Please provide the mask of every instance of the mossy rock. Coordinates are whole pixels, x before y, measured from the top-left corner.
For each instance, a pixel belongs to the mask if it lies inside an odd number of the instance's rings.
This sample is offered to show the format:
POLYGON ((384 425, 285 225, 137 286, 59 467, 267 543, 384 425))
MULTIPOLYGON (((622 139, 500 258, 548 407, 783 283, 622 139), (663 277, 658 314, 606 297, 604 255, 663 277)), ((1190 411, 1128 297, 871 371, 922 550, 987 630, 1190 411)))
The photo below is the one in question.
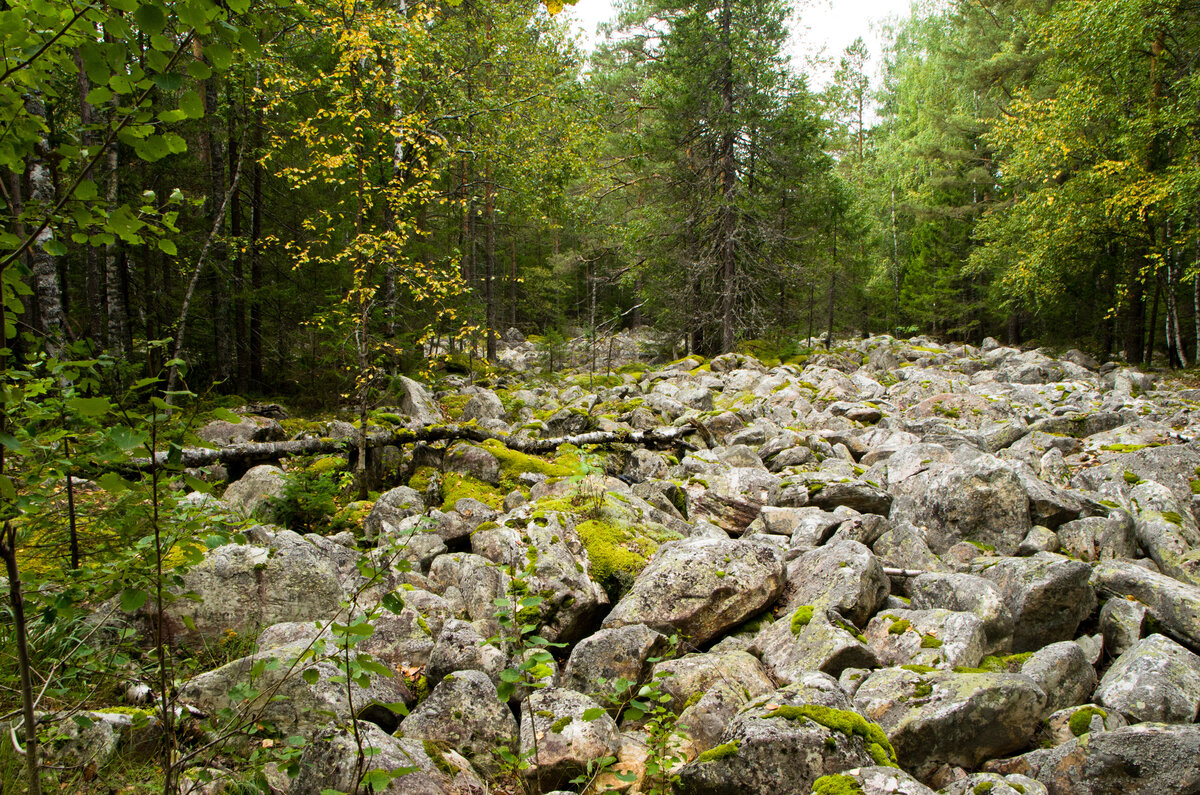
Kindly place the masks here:
POLYGON ((792 615, 790 627, 791 631, 794 636, 799 636, 803 629, 810 623, 813 616, 813 606, 809 605, 801 605, 792 615))
POLYGON ((896 753, 883 729, 854 712, 818 705, 785 705, 777 707, 767 713, 767 718, 782 718, 789 721, 800 720, 810 720, 826 728, 850 736, 858 736, 865 742, 867 750, 877 765, 893 767, 898 767, 896 753))
POLYGON ((446 473, 443 478, 442 485, 443 502, 441 507, 442 511, 452 511, 458 500, 468 498, 475 499, 497 510, 502 509, 505 492, 502 487, 493 486, 466 475, 455 473, 446 473))

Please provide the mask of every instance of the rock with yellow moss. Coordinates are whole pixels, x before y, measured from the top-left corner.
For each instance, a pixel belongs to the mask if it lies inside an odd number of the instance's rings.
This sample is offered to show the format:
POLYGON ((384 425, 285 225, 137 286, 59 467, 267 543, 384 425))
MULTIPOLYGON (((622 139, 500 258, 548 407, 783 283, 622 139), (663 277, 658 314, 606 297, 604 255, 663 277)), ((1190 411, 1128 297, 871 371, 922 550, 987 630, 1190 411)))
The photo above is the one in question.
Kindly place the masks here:
POLYGON ((682 791, 700 795, 809 795, 817 778, 850 769, 878 764, 896 765, 896 757, 883 731, 855 711, 834 679, 823 674, 809 673, 798 683, 756 698, 740 710, 721 736, 721 744, 700 755, 680 771, 682 791))
POLYGON ((664 544, 634 582, 632 590, 622 598, 605 620, 605 628, 642 623, 664 632, 678 632, 697 645, 704 643, 759 612, 779 597, 784 583, 784 569, 781 551, 769 545, 748 540, 697 538, 664 544))

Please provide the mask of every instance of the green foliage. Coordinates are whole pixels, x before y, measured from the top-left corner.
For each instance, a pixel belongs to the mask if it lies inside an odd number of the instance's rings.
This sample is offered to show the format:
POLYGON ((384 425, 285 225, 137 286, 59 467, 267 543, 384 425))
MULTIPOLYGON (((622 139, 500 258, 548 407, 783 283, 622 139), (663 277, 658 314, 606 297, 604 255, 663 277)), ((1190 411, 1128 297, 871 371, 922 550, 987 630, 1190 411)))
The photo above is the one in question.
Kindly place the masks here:
POLYGON ((346 463, 342 459, 331 457, 319 460, 309 467, 294 470, 287 473, 282 494, 271 501, 270 513, 275 521, 290 529, 303 533, 315 532, 325 534, 332 534, 352 527, 346 516, 339 514, 338 500, 346 494, 353 483, 353 474, 343 471, 346 463))

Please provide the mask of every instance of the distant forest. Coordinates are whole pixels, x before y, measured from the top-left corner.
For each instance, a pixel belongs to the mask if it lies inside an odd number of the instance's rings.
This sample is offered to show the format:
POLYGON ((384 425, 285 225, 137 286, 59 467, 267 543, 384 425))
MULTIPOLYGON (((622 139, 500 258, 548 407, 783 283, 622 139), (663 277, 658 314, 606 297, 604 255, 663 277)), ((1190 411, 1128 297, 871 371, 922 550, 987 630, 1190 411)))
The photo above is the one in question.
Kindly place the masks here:
POLYGON ((347 395, 364 369, 411 370, 429 355, 471 351, 494 361, 498 334, 509 328, 556 337, 650 324, 683 349, 709 355, 755 343, 879 333, 1078 346, 1133 362, 1193 363, 1200 347, 1200 88, 1196 73, 1200 12, 1191 4, 1158 0, 973 0, 918 7, 890 30, 881 88, 873 89, 861 40, 845 50, 828 87, 817 93, 783 51, 792 11, 780 0, 709 0, 690 4, 627 2, 593 53, 580 52, 553 2, 366 3, 353 0, 120 0, 103 5, 23 0, 0 10, 1 267, 9 351, 17 360, 77 343, 152 374, 173 358, 185 362, 191 382, 243 393, 347 395))

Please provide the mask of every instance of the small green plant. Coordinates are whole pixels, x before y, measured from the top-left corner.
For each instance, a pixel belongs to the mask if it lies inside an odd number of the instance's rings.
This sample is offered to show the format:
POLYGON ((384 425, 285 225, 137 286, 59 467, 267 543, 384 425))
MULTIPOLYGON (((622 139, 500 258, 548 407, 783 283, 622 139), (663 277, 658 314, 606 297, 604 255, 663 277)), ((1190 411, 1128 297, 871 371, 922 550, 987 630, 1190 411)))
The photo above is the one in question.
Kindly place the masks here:
MULTIPOLYGON (((661 672, 642 685, 621 677, 611 681, 601 678, 597 682, 610 709, 594 708, 584 712, 584 720, 595 720, 610 711, 628 721, 642 724, 642 730, 647 734, 645 772, 641 791, 647 795, 668 795, 680 780, 676 770, 687 760, 680 751, 679 740, 686 739, 687 734, 677 722, 678 716, 671 708, 672 696, 662 688, 662 681, 672 674, 661 672)), ((669 640, 667 653, 647 660, 651 664, 676 656, 681 646, 681 638, 674 634, 669 640)), ((619 780, 630 783, 636 776, 614 773, 619 780)))
POLYGON ((338 516, 338 498, 346 493, 354 484, 354 473, 323 465, 328 459, 321 459, 312 466, 288 473, 282 495, 271 502, 271 510, 275 521, 299 532, 336 533, 349 527, 344 518, 338 516))
MULTIPOLYGON (((494 600, 499 634, 488 639, 489 643, 502 649, 515 664, 501 672, 497 693, 501 702, 508 702, 519 687, 527 690, 530 715, 537 714, 534 700, 535 692, 547 686, 546 679, 552 672, 550 665, 553 659, 549 649, 564 645, 552 643, 537 634, 540 624, 540 609, 545 597, 529 593, 528 581, 535 575, 538 556, 536 549, 531 546, 525 550, 525 565, 519 570, 514 563, 509 572, 510 580, 507 594, 494 600)), ((535 727, 532 746, 527 752, 514 751, 502 744, 495 752, 503 767, 525 782, 521 774, 532 767, 535 771, 536 792, 541 792, 540 770, 537 766, 538 752, 538 733, 535 727)))

